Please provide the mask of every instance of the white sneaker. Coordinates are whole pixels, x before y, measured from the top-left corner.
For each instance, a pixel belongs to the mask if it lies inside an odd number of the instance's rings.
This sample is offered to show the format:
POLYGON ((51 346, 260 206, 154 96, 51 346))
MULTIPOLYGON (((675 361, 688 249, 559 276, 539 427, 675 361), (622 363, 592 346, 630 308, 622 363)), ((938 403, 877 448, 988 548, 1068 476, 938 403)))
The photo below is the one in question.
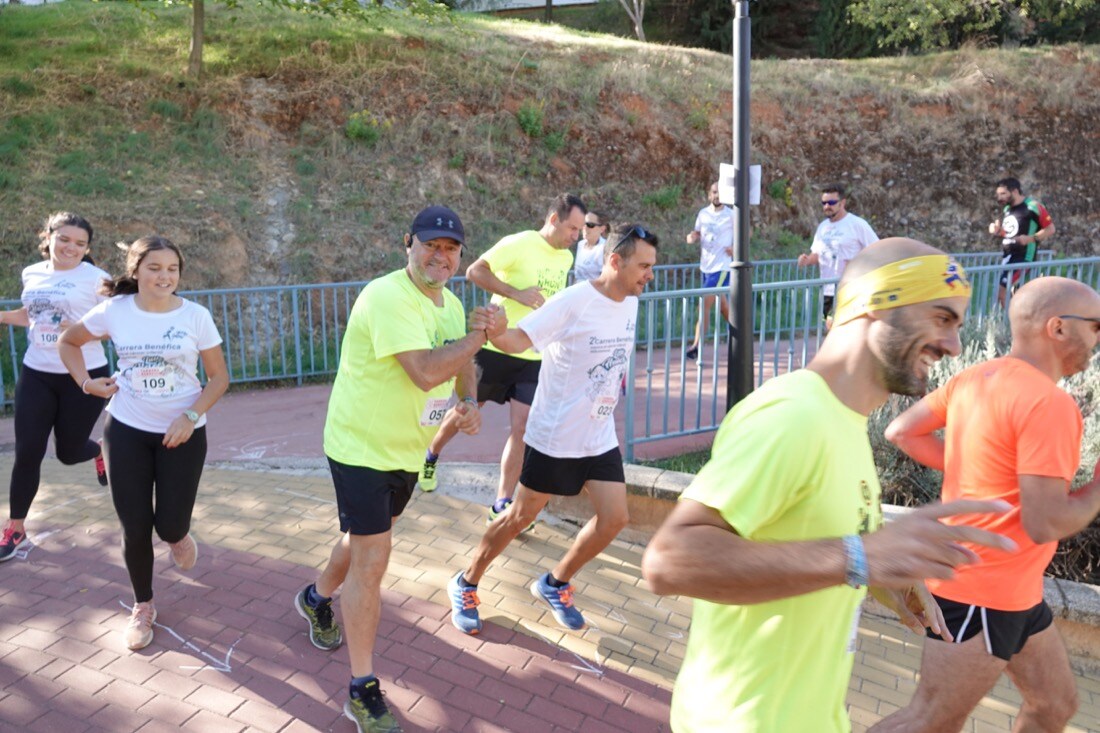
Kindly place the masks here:
POLYGON ((170 543, 171 554, 174 564, 182 571, 188 571, 192 569, 196 563, 198 551, 197 544, 191 535, 189 534, 177 543, 170 543))
POLYGON ((148 646, 153 639, 154 632, 153 627, 157 614, 152 601, 134 604, 129 621, 124 633, 127 648, 131 650, 139 650, 148 646))

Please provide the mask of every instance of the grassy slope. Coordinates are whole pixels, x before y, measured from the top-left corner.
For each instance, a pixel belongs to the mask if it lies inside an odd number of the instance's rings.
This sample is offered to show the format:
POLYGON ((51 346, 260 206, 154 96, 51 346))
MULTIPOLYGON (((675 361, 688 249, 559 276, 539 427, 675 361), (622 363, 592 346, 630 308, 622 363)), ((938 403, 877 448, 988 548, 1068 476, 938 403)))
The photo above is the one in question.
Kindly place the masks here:
MULTIPOLYGON (((189 254, 189 286, 363 278, 398 263, 397 238, 411 214, 426 201, 447 201, 465 217, 477 252, 504 233, 537 224, 550 194, 574 189, 617 218, 643 219, 663 235, 670 258, 691 258, 682 242, 712 171, 729 153, 729 59, 710 52, 652 45, 521 22, 472 16, 436 26, 388 14, 377 29, 249 7, 233 11, 208 7, 207 75, 200 85, 184 79, 188 16, 186 9, 155 7, 156 18, 123 4, 73 1, 42 7, 4 7, 0 16, 0 293, 14 293, 20 267, 34 258, 33 232, 47 212, 61 207, 81 211, 99 227, 98 242, 110 242, 157 230, 181 242, 189 254), (375 145, 351 141, 342 133, 349 114, 365 110, 375 145)), ((880 234, 909 233, 952 244, 989 246, 978 233, 990 215, 990 181, 1007 170, 1046 184, 1041 193, 1057 216, 1064 246, 1085 250, 1098 220, 1087 187, 1099 171, 1092 123, 1100 90, 1096 48, 985 51, 863 61, 754 61, 754 157, 765 166, 765 203, 754 213, 759 256, 796 252, 818 217, 811 186, 836 177, 856 184, 856 207, 871 218, 880 234)), ((98 254, 117 267, 118 256, 105 247, 98 254)))

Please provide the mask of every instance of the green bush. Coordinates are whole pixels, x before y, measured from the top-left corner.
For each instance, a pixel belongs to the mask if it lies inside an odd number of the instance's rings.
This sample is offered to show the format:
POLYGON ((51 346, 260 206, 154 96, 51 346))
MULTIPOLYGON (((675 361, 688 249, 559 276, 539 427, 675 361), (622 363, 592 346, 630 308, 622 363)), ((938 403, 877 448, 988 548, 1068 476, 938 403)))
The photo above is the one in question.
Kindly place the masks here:
POLYGON ((642 203, 646 205, 655 207, 664 210, 670 210, 678 206, 681 200, 683 193, 683 185, 678 183, 667 185, 647 193, 642 196, 642 203))
POLYGON ((555 155, 563 149, 565 144, 566 135, 565 131, 556 131, 545 135, 544 144, 548 152, 555 155))
POLYGON ((528 101, 523 103, 516 113, 517 121, 522 131, 531 138, 540 138, 543 134, 543 104, 528 101))
POLYGON ((355 113, 350 116, 345 126, 345 133, 348 138, 372 148, 376 145, 381 136, 382 128, 390 126, 388 121, 381 121, 374 115, 364 110, 355 113))

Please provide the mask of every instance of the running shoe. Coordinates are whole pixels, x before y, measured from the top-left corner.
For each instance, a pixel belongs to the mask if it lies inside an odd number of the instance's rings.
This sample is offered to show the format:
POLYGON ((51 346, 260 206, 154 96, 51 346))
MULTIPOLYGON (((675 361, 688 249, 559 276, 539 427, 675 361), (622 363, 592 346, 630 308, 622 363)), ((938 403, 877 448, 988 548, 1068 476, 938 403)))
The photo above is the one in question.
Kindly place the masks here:
POLYGON ((321 602, 316 606, 309 605, 308 598, 310 590, 315 588, 314 583, 305 588, 295 596, 295 607, 299 614, 309 622, 310 628, 309 635, 311 643, 317 648, 328 651, 338 648, 342 643, 342 636, 340 626, 334 622, 331 599, 321 602))
POLYGON ((454 626, 465 634, 475 635, 481 630, 482 625, 477 608, 480 602, 477 593, 476 586, 466 585, 461 571, 449 581, 447 589, 451 605, 451 619, 454 626))
POLYGON ((157 614, 152 601, 140 603, 135 603, 132 609, 130 618, 124 633, 127 648, 131 650, 139 650, 148 646, 153 639, 154 632, 153 627, 157 614))
POLYGON ((174 563, 181 571, 188 571, 192 569, 196 563, 197 559, 198 551, 197 543, 189 533, 181 540, 174 543, 170 543, 171 556, 174 563))
POLYGON ((697 345, 688 348, 685 352, 685 360, 695 360, 698 356, 699 349, 697 345))
POLYGON ((549 572, 531 583, 530 589, 533 596, 546 602, 550 607, 558 623, 569 630, 578 630, 584 628, 585 624, 584 618, 580 611, 575 608, 573 601, 573 587, 570 583, 559 588, 555 588, 549 584, 549 572))
POLYGON ((104 487, 108 486, 108 478, 106 470, 105 462, 102 450, 102 440, 99 440, 100 452, 94 459, 94 463, 97 479, 99 484, 104 487))
POLYGON ((419 473, 417 485, 423 492, 433 492, 437 487, 436 469, 437 465, 435 461, 425 461, 419 473))
POLYGON ((402 733, 402 729, 393 715, 389 710, 385 702, 377 679, 373 679, 367 684, 359 698, 349 698, 344 707, 344 715, 356 724, 358 733, 402 733))
POLYGON ((19 531, 9 527, 4 530, 0 542, 0 562, 8 561, 14 558, 17 548, 26 538, 25 532, 19 531))
MULTIPOLYGON (((503 515, 513 503, 513 498, 503 498, 498 500, 490 506, 486 523, 489 524, 496 520, 503 515)), ((537 520, 530 522, 530 524, 521 531, 525 532, 530 531, 536 526, 537 520)))

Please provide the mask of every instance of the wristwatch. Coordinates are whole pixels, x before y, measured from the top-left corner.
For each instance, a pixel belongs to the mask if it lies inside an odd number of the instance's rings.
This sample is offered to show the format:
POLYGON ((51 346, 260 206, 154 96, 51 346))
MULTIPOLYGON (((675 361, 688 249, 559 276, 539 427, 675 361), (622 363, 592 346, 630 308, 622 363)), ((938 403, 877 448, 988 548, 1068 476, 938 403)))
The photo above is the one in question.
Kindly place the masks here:
POLYGON ((193 424, 197 424, 201 416, 198 412, 191 410, 184 410, 183 415, 193 424))

